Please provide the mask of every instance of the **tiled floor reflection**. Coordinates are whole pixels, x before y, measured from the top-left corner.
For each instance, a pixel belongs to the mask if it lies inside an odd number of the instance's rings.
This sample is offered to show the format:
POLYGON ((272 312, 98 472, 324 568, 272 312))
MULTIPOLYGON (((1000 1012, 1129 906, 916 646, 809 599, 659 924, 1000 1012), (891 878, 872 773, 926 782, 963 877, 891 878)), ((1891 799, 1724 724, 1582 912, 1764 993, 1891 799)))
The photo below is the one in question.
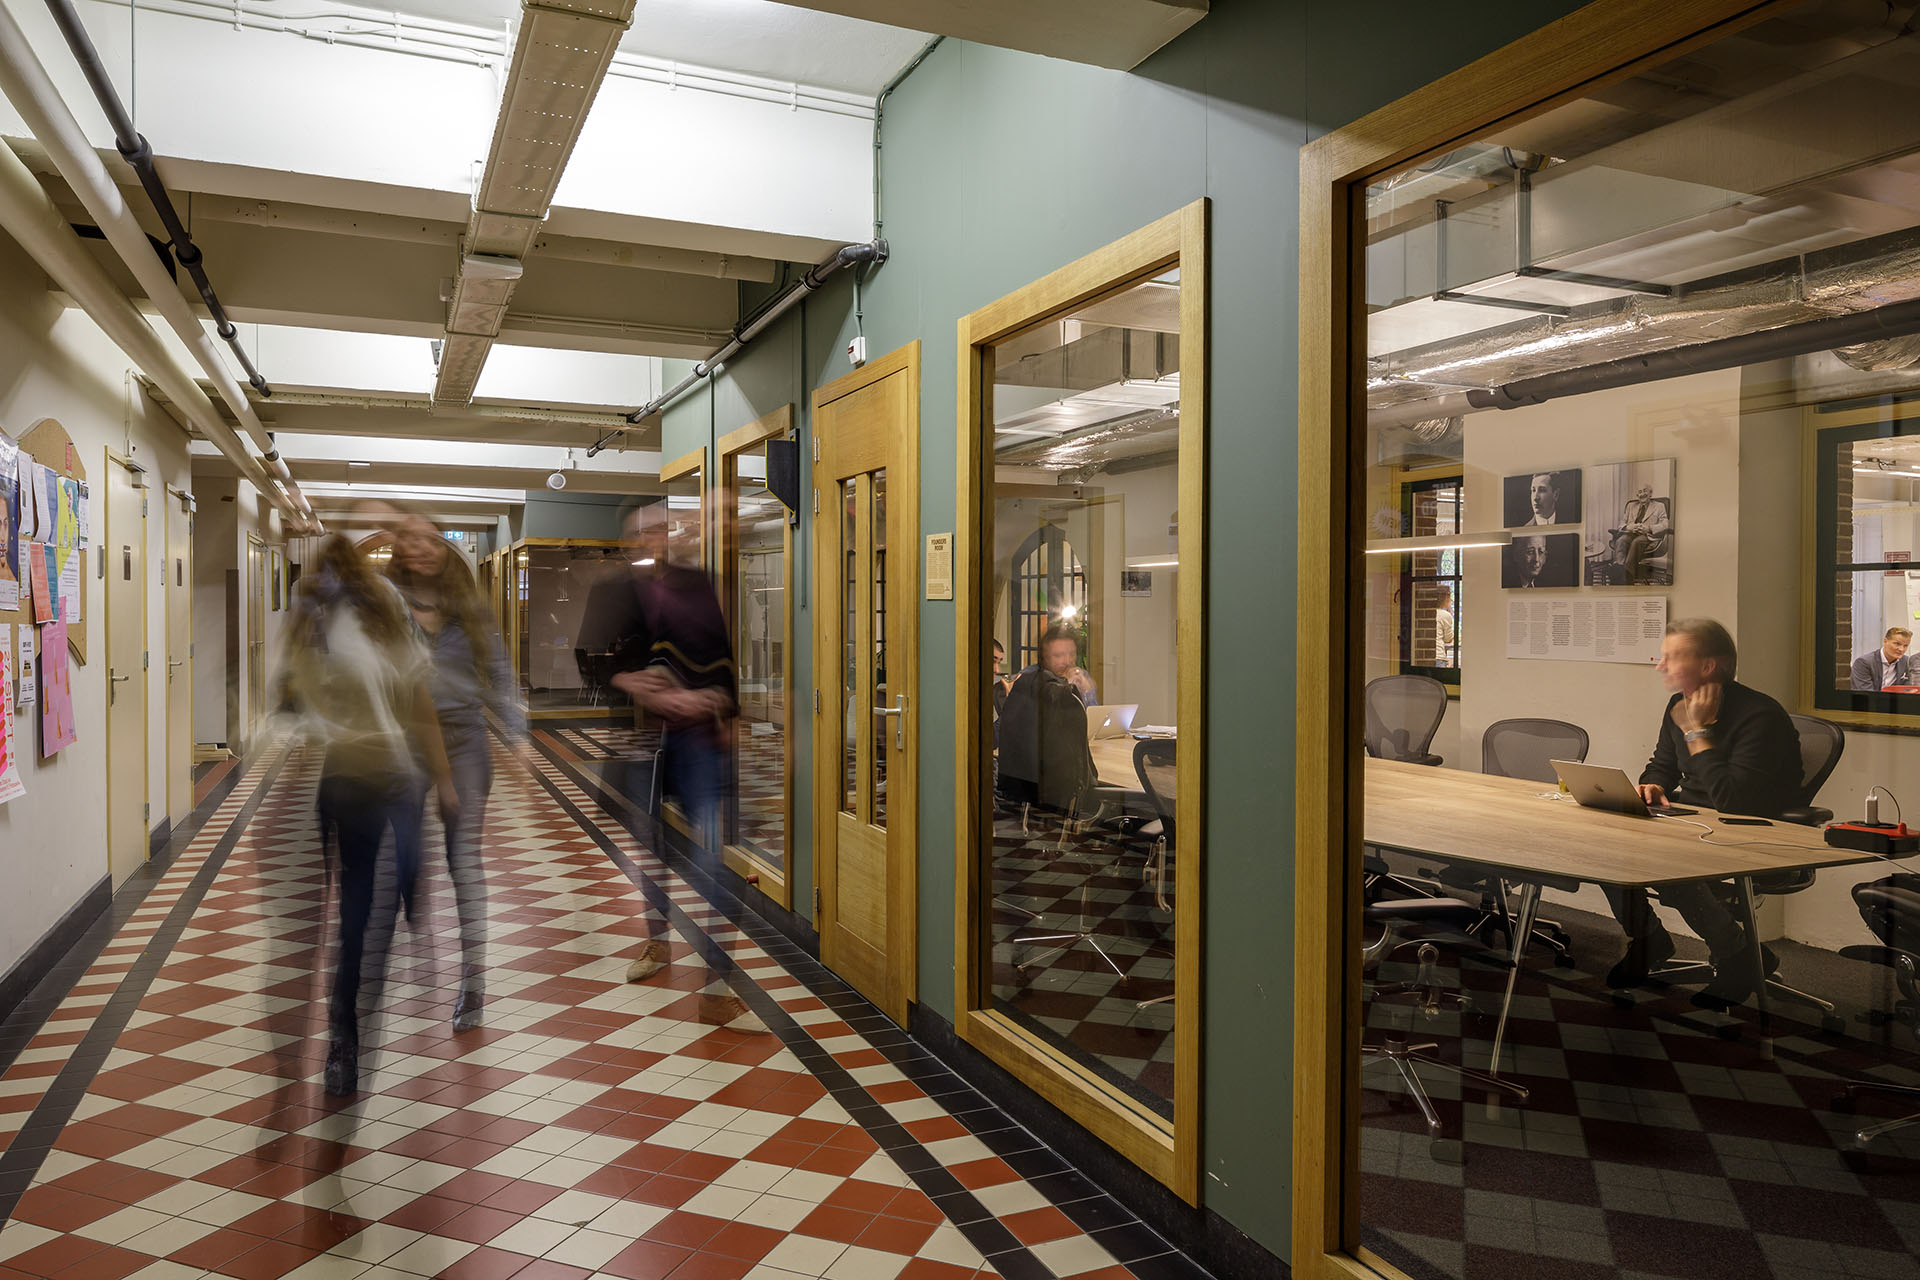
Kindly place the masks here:
POLYGON ((757 918, 723 911, 629 838, 585 790, 591 779, 551 752, 535 777, 502 755, 488 831, 492 920, 488 1011, 482 1028, 456 1037, 448 1025, 458 941, 443 870, 435 867, 428 911, 399 930, 380 1017, 368 1030, 361 1094, 345 1107, 320 1092, 332 894, 314 837, 312 757, 281 744, 244 768, 163 871, 116 902, 125 919, 64 973, 65 993, 38 993, 0 1032, 0 1277, 173 1280, 195 1277, 608 1277, 687 1280, 961 1280, 965 1277, 1203 1277, 1197 1268, 757 918), (740 991, 774 1033, 748 1037, 697 1021, 699 970, 688 937, 725 947, 740 965, 740 991), (668 895, 679 927, 671 969, 644 985, 621 980, 642 928, 636 907, 644 884, 668 895))

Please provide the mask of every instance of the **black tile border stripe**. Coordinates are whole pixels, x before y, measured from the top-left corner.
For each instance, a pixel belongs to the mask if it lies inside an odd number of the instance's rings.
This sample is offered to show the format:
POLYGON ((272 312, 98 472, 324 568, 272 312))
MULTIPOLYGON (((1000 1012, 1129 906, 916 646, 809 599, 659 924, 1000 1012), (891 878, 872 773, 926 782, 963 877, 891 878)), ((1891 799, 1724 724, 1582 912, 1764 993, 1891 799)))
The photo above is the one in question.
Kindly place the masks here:
MULTIPOLYGON (((736 992, 876 1143, 1006 1280, 1055 1280, 1055 1274, 967 1189, 759 985, 728 961, 736 992)), ((655 854, 732 924, 852 1026, 856 1018, 877 1017, 903 1041, 911 1043, 886 1016, 752 912, 735 896, 681 856, 661 852, 654 843, 655 854)), ((709 955, 722 947, 668 898, 666 890, 636 864, 546 776, 536 773, 535 780, 601 848, 620 871, 655 905, 666 903, 670 919, 683 936, 701 938, 709 955)), ((602 782, 572 767, 543 743, 535 747, 544 759, 618 822, 623 812, 609 801, 602 782)), ((909 1077, 926 1088, 915 1072, 900 1064, 909 1077)), ((926 1063, 938 1061, 920 1051, 926 1063)))
MULTIPOLYGON (((293 753, 285 744, 269 749, 254 790, 207 855, 206 860, 114 991, 6 1151, 0 1154, 0 1224, 7 1221, 79 1105, 174 947, 293 753)), ((138 895, 141 900, 161 877, 154 873, 138 895)))

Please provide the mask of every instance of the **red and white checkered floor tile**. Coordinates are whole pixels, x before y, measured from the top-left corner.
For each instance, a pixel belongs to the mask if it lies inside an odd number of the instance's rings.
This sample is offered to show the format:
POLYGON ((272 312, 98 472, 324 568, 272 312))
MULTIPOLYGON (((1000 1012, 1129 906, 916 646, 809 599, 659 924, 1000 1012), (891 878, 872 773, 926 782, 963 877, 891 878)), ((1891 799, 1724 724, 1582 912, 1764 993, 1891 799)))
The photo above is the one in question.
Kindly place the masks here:
POLYGON ((1123 1277, 1171 1274, 1172 1252, 1128 1267, 917 1086, 890 1058, 601 812, 562 769, 543 759, 538 780, 502 754, 488 819, 489 951, 484 1025, 458 1035, 448 1025, 460 951, 445 867, 429 864, 427 907, 398 926, 379 1012, 365 1028, 361 1092, 345 1106, 321 1092, 333 906, 313 819, 314 756, 283 744, 252 763, 0 1079, 0 1188, 32 1178, 0 1229, 0 1275, 92 1280, 463 1277, 619 1277, 625 1280, 943 1280, 995 1274, 980 1251, 796 1055, 824 1053, 1018 1241, 1009 1275, 1123 1277), (793 1041, 708 1026, 698 1019, 703 968, 678 936, 670 967, 643 985, 622 980, 645 932, 640 892, 602 846, 609 839, 737 961, 741 980, 772 1001, 793 1041), (549 786, 595 826, 585 829, 549 786))

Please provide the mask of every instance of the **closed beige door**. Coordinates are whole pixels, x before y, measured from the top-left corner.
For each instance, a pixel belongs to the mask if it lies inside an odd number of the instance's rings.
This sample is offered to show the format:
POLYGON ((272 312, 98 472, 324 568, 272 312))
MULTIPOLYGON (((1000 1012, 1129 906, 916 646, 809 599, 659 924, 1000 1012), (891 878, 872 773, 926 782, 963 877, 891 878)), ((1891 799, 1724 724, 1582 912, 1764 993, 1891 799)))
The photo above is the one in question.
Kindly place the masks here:
POLYGON ((816 907, 823 962, 901 1024, 917 991, 916 866, 917 849, 918 345, 914 343, 816 392, 813 428, 821 450, 814 471, 814 526, 817 638, 815 651, 816 907))
POLYGON ((248 549, 248 575, 246 601, 248 624, 246 649, 248 685, 247 710, 244 739, 249 751, 264 714, 266 657, 265 627, 268 589, 268 559, 265 546, 249 534, 248 549))
POLYGON ((173 824, 183 823, 192 808, 193 704, 193 621, 192 600, 194 576, 191 549, 193 518, 187 494, 168 488, 165 503, 165 534, 166 556, 161 572, 166 619, 166 814, 173 824))
POLYGON ((105 560, 105 613, 108 672, 107 748, 108 860, 113 883, 118 886, 145 862, 148 852, 147 652, 146 645, 146 491, 134 486, 135 473, 110 451, 103 471, 106 485, 106 527, 99 552, 105 560))

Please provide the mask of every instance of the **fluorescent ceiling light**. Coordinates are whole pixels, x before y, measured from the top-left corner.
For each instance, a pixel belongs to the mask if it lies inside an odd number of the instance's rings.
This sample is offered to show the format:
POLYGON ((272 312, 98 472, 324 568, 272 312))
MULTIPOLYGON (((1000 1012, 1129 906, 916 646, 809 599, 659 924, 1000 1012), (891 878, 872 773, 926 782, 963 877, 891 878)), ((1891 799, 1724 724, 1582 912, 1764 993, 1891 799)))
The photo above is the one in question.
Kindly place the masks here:
POLYGON ((1163 568, 1170 568, 1179 566, 1178 557, 1169 559, 1128 561, 1126 567, 1130 569, 1163 568))
POLYGON ((1506 546, 1511 544, 1515 535, 1503 530, 1484 533, 1474 533, 1375 540, 1369 540, 1365 549, 1365 554, 1402 554, 1414 552, 1506 546))

